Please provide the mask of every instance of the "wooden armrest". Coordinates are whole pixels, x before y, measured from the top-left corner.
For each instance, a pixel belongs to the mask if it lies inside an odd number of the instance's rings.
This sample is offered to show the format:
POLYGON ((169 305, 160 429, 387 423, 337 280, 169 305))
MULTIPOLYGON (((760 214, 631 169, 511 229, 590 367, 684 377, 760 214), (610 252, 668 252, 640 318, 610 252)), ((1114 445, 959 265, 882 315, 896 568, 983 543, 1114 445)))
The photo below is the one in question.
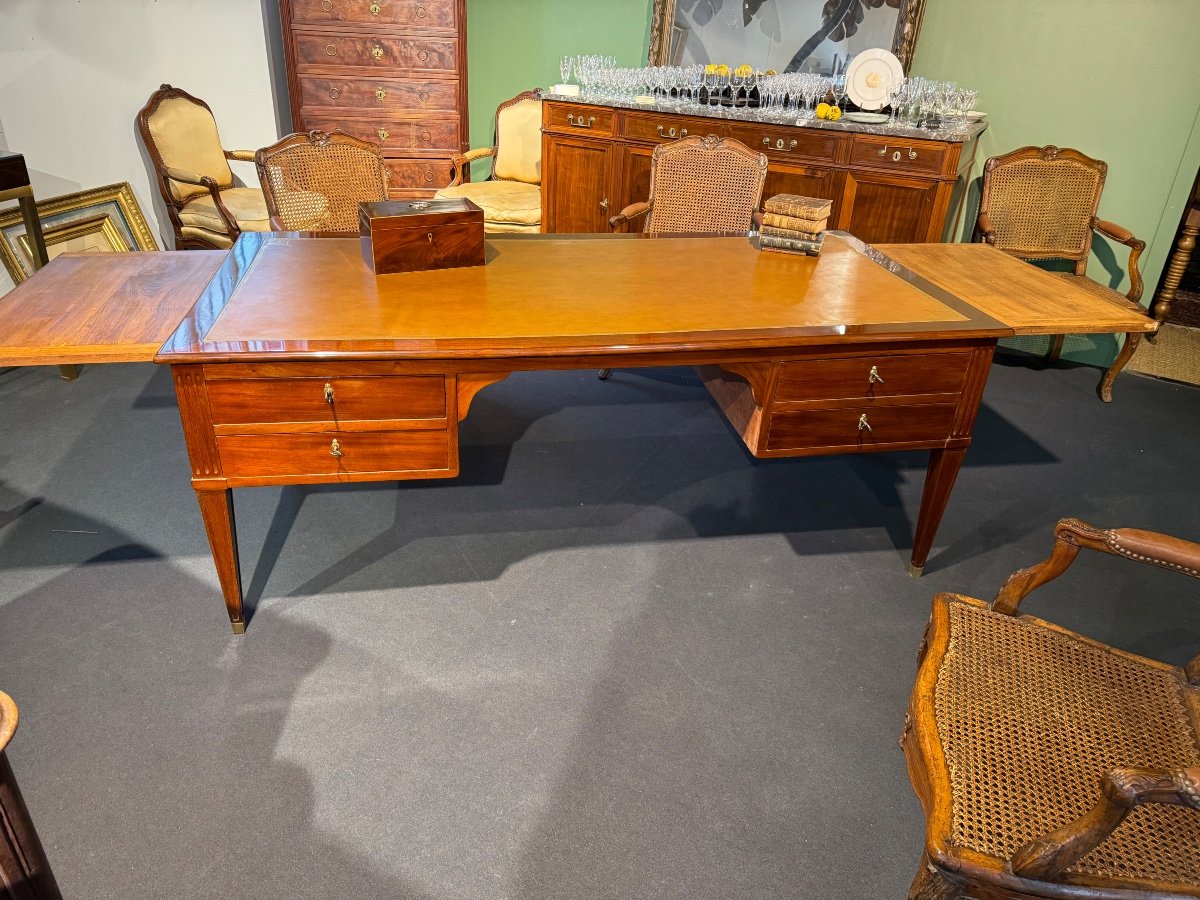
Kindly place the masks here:
POLYGON ((987 214, 982 212, 978 215, 977 222, 977 230, 985 243, 992 244, 995 242, 994 230, 987 214))
POLYGON ((1146 246, 1145 242, 1134 237, 1131 232, 1113 223, 1094 217, 1092 221, 1092 228, 1100 234, 1130 248, 1129 271, 1131 286, 1126 298, 1138 304, 1143 291, 1143 283, 1138 267, 1138 261, 1146 246))
POLYGON ((1013 874, 1023 878, 1044 880, 1052 878, 1071 866, 1105 840, 1136 806, 1147 802, 1183 806, 1200 810, 1200 766, 1173 771, 1162 769, 1134 768, 1117 769, 1103 777, 1101 784, 1101 796, 1092 809, 1072 823, 1023 845, 1014 854, 1010 863, 1013 874))
POLYGON ((168 178, 185 183, 205 187, 210 189, 216 187, 216 181, 211 176, 207 176, 181 169, 172 167, 164 167, 163 172, 168 178))
POLYGON ((1002 585, 991 605, 993 611, 1014 616, 1022 600, 1035 589, 1060 576, 1073 562, 1079 549, 1083 547, 1174 570, 1200 578, 1200 544, 1156 532, 1133 529, 1099 529, 1079 520, 1067 518, 1059 521, 1055 528, 1055 543, 1050 556, 1041 563, 1014 573, 1002 585))
POLYGON ((627 206, 619 213, 609 219, 609 224, 611 229, 615 229, 649 212, 650 208, 650 203, 644 202, 636 202, 627 206))
POLYGON ((254 162, 256 158, 256 151, 241 150, 227 151, 223 152, 227 159, 242 161, 254 162))
POLYGON ((465 153, 453 156, 451 160, 453 175, 449 187, 458 186, 464 182, 466 170, 471 162, 489 157, 494 156, 494 148, 476 148, 469 150, 465 153))

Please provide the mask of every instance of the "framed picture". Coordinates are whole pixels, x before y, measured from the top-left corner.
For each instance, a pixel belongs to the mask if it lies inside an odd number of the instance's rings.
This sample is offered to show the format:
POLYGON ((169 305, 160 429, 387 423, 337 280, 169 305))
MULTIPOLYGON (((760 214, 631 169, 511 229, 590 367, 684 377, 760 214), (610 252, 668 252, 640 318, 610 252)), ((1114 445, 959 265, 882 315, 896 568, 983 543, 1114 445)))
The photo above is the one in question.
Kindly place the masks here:
MULTIPOLYGON (((119 183, 39 201, 37 207, 49 258, 68 252, 118 252, 159 250, 158 245, 128 183, 119 183)), ((0 211, 0 258, 14 283, 21 283, 34 272, 32 248, 19 209, 0 211)))

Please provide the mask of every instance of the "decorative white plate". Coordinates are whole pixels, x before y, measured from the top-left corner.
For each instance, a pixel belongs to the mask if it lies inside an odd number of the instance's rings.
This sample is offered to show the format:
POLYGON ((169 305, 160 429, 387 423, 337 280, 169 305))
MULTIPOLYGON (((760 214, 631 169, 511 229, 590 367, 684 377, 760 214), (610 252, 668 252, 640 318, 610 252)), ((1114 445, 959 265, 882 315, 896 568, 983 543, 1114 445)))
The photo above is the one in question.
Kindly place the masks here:
POLYGON ((847 121, 868 124, 880 124, 888 122, 890 117, 886 114, 871 112, 855 112, 851 111, 844 114, 842 118, 847 121))
POLYGON ((856 55, 847 68, 845 81, 847 95, 854 104, 865 110, 878 110, 888 102, 889 87, 900 83, 904 76, 903 69, 897 57, 887 50, 877 48, 863 51, 856 55))
POLYGON ((986 112, 971 110, 966 113, 965 116, 969 121, 977 122, 989 116, 986 112))

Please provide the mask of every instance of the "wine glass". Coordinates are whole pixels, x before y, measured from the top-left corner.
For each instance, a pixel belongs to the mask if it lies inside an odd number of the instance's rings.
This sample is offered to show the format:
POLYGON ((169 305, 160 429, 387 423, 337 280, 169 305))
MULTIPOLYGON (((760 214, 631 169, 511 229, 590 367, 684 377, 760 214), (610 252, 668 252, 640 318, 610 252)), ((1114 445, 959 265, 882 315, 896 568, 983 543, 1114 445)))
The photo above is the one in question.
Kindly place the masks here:
POLYGON ((560 72, 562 80, 560 83, 569 85, 575 61, 572 56, 563 56, 560 60, 560 72))

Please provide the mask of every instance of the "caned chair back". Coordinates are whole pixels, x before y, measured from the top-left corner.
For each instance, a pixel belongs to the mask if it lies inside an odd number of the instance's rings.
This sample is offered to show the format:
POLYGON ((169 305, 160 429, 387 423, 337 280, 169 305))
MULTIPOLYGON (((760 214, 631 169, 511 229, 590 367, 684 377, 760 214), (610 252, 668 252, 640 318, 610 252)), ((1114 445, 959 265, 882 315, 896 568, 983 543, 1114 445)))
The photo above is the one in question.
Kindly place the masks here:
POLYGON ((1025 259, 1062 259, 1080 262, 1087 259, 1091 247, 1092 229, 1107 171, 1107 164, 1071 149, 1030 146, 990 159, 985 164, 980 203, 980 219, 987 222, 992 237, 989 242, 1001 250, 1025 259))
MULTIPOLYGON (((233 174, 228 164, 210 107, 203 101, 180 89, 164 84, 150 98, 139 114, 138 121, 143 140, 160 174, 165 167, 214 178, 220 190, 233 186, 233 174)), ((210 193, 206 187, 163 178, 168 202, 182 203, 194 197, 210 193)))
POLYGON ((711 136, 691 137, 656 147, 653 154, 649 198, 650 210, 646 217, 644 232, 654 234, 679 233, 704 234, 745 234, 750 230, 752 215, 759 207, 768 164, 765 155, 753 151, 738 141, 711 136))
POLYGON ((312 131, 305 134, 291 134, 273 145, 256 151, 255 160, 273 227, 285 230, 358 232, 358 206, 360 202, 387 200, 387 174, 378 146, 337 131, 330 133, 312 131))
POLYGON ((515 181, 540 185, 542 178, 542 167, 541 102, 536 92, 526 92, 501 105, 497 110, 496 125, 496 142, 493 162, 492 179, 515 181))

